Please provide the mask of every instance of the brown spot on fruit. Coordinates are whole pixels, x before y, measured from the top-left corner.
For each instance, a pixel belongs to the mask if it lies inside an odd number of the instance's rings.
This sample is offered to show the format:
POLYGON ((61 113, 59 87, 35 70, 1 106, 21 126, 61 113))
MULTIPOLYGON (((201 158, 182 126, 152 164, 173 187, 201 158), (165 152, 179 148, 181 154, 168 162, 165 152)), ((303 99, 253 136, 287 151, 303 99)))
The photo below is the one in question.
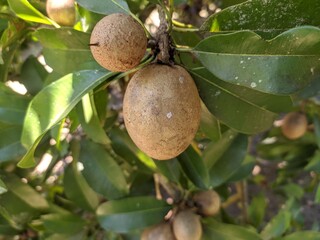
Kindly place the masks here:
POLYGON ((206 191, 200 191, 194 194, 192 199, 193 199, 194 202, 196 207, 198 208, 198 213, 204 216, 212 216, 218 213, 220 208, 221 203, 219 195, 214 191, 212 190, 208 190, 206 191))
POLYGON ((75 22, 75 13, 74 0, 47 0, 46 5, 46 10, 49 17, 53 20, 60 25, 65 26, 73 26, 75 22))
POLYGON ((167 223, 162 223, 151 227, 144 230, 141 236, 141 240, 174 240, 176 239, 173 233, 170 223, 166 222, 167 223))
POLYGON ((127 130, 130 136, 137 146, 148 155, 153 158, 160 160, 164 160, 174 158, 186 149, 194 137, 199 126, 201 109, 199 95, 193 79, 185 69, 179 66, 172 66, 156 64, 151 64, 140 70, 134 75, 129 83, 124 96, 123 111, 124 119, 127 130), (183 85, 180 83, 179 79, 182 75, 184 79, 183 85))
POLYGON ((177 240, 200 240, 201 238, 202 232, 202 228, 200 220, 200 216, 197 215, 190 210, 186 210, 181 212, 176 215, 173 221, 173 231, 175 236, 177 240))
POLYGON ((111 71, 118 72, 124 72, 133 68, 138 65, 146 52, 147 44, 147 38, 141 25, 130 16, 122 13, 115 13, 102 18, 95 26, 91 34, 90 43, 90 48, 93 56, 98 63, 103 67, 111 71))
POLYGON ((303 136, 307 130, 308 123, 305 114, 300 112, 292 112, 287 114, 284 118, 282 123, 281 128, 283 135, 289 139, 293 139, 291 140, 297 139, 303 136))

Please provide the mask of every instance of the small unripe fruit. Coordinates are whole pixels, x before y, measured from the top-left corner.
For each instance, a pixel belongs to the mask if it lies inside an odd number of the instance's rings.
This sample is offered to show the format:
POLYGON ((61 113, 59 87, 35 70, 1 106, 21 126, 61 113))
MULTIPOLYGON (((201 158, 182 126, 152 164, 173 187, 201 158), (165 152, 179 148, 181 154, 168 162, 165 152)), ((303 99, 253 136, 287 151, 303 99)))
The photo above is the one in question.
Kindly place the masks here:
POLYGON ((53 20, 60 25, 65 26, 73 26, 75 22, 75 11, 74 0, 47 0, 46 5, 46 10, 49 17, 53 20))
POLYGON ((219 195, 214 191, 213 190, 210 190, 206 191, 202 191, 195 193, 194 197, 193 195, 193 200, 195 204, 195 205, 198 209, 198 213, 204 216, 212 216, 218 213, 220 208, 221 203, 219 195))
POLYGON ((166 222, 167 223, 162 223, 151 227, 144 230, 141 236, 141 240, 174 240, 176 239, 173 233, 170 223, 166 222))
POLYGON ((179 66, 171 66, 156 64, 151 64, 140 70, 133 76, 128 85, 125 94, 123 104, 123 112, 125 124, 128 132, 133 141, 141 150, 154 159, 163 160, 174 158, 186 149, 196 134, 199 125, 201 109, 199 95, 193 79, 185 69, 179 66))
POLYGON ((303 136, 307 130, 308 123, 305 114, 304 114, 300 112, 292 112, 290 113, 289 113, 284 117, 283 122, 281 126, 281 129, 284 136, 292 140, 297 139, 303 136))
POLYGON ((90 43, 90 47, 93 57, 101 66, 111 71, 118 72, 124 72, 133 68, 138 65, 146 52, 147 44, 147 37, 141 25, 130 16, 122 13, 115 13, 102 18, 95 26, 91 34, 90 43))
POLYGON ((201 238, 202 232, 202 228, 200 220, 200 216, 199 216, 195 214, 191 211, 190 210, 186 210, 179 213, 175 217, 173 221, 173 231, 175 236, 177 240, 200 240, 201 238))

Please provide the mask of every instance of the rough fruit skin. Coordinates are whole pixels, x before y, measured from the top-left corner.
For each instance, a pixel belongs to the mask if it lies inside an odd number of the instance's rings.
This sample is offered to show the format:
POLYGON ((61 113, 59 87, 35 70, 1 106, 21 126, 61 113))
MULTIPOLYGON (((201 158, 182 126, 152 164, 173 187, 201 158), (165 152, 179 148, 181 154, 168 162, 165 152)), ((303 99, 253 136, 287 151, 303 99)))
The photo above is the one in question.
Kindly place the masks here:
POLYGON ((307 126, 308 124, 306 116, 303 113, 299 112, 292 112, 290 113, 289 113, 284 117, 283 122, 281 126, 281 128, 283 135, 289 139, 293 140, 299 138, 303 136, 307 130, 307 126))
POLYGON ((156 64, 151 64, 140 70, 133 76, 128 85, 124 96, 123 107, 123 112, 125 124, 129 135, 137 146, 148 155, 154 159, 163 160, 174 158, 186 149, 196 134, 200 121, 201 108, 199 95, 193 79, 185 69, 177 65, 171 66, 156 64))
POLYGON ((191 211, 190 210, 186 210, 179 213, 175 217, 173 221, 173 231, 175 236, 177 240, 200 240, 202 235, 202 228, 200 220, 200 216, 199 216, 195 214, 191 211))
POLYGON ((144 230, 141 236, 141 240, 176 240, 176 239, 173 233, 170 223, 162 223, 151 227, 144 230))
POLYGON ((60 25, 65 26, 73 26, 75 22, 75 13, 74 0, 47 0, 46 5, 46 9, 48 16, 60 25))
POLYGON ((120 13, 115 13, 102 18, 95 26, 91 34, 90 43, 90 48, 93 56, 98 63, 103 67, 111 71, 118 72, 124 72, 133 68, 138 65, 146 52, 147 44, 147 38, 141 25, 128 15, 120 13))
POLYGON ((219 196, 215 191, 211 190, 206 190, 208 191, 201 191, 194 194, 193 199, 193 200, 195 204, 198 209, 198 213, 204 216, 212 216, 218 213, 220 208, 221 201, 219 196))

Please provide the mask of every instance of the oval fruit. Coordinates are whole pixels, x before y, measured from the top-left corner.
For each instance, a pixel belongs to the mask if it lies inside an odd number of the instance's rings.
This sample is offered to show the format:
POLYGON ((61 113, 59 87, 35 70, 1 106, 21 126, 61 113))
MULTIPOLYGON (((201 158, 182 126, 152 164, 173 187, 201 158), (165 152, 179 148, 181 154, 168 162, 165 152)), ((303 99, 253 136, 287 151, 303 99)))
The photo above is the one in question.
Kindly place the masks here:
POLYGON ((75 22, 75 11, 74 0, 47 0, 46 5, 46 9, 48 16, 60 25, 67 26, 73 26, 75 22))
POLYGON ((171 66, 156 64, 151 64, 140 70, 133 76, 128 85, 124 96, 123 107, 123 112, 125 124, 129 135, 137 146, 148 155, 154 159, 163 160, 174 158, 186 149, 196 134, 200 121, 201 108, 199 95, 193 79, 185 69, 177 65, 171 66))
POLYGON ((195 214, 191 211, 190 210, 186 210, 179 213, 175 217, 173 221, 173 231, 175 236, 177 240, 200 240, 201 238, 202 232, 202 228, 200 220, 200 216, 199 216, 195 214))
POLYGON ((111 71, 118 72, 123 72, 131 69, 138 65, 146 52, 147 44, 147 38, 141 25, 128 15, 120 13, 115 13, 102 18, 95 26, 91 34, 90 43, 90 49, 95 60, 103 67, 111 71))
POLYGON ((283 122, 281 126, 281 128, 283 135, 289 139, 293 140, 299 138, 303 136, 307 130, 308 122, 306 117, 304 113, 298 112, 293 112, 289 113, 284 117, 283 122))
POLYGON ((219 195, 214 191, 212 190, 209 190, 205 191, 201 191, 194 194, 193 199, 194 202, 196 207, 198 208, 198 213, 205 216, 212 216, 218 213, 220 208, 221 203, 219 195))
POLYGON ((151 227, 144 230, 141 236, 141 240, 174 240, 176 239, 173 233, 170 223, 165 222, 167 223, 162 223, 151 227))

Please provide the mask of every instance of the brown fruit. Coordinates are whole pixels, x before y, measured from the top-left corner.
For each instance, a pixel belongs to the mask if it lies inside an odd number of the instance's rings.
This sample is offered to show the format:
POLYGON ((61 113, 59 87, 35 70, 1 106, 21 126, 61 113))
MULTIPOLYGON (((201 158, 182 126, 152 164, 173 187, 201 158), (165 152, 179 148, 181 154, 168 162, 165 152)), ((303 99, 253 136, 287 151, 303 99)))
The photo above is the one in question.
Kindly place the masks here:
POLYGON ((98 63, 103 67, 111 71, 118 72, 123 72, 131 69, 138 65, 146 52, 147 44, 147 38, 141 25, 128 15, 120 13, 115 13, 102 18, 95 26, 91 34, 90 43, 90 48, 93 56, 98 63))
POLYGON ((137 146, 148 155, 153 158, 160 160, 164 160, 174 158, 186 149, 196 134, 199 125, 201 109, 200 100, 196 86, 192 78, 186 70, 179 66, 171 66, 156 64, 151 64, 146 67, 138 71, 132 78, 127 87, 124 98, 123 105, 123 112, 125 124, 128 132, 130 136, 137 146))
POLYGON ((46 5, 46 10, 49 17, 53 20, 60 25, 67 26, 73 26, 75 22, 75 11, 74 0, 47 0, 46 5))
POLYGON ((308 123, 305 114, 300 112, 292 112, 290 113, 289 113, 284 117, 283 122, 281 126, 281 128, 283 135, 289 139, 295 139, 299 138, 303 136, 307 130, 308 123))
POLYGON ((175 217, 173 221, 173 231, 175 236, 177 240, 200 240, 201 238, 202 232, 202 228, 200 220, 200 216, 199 216, 195 214, 191 211, 190 210, 186 210, 179 213, 175 217))
POLYGON ((212 216, 218 213, 220 208, 221 201, 219 196, 216 192, 212 190, 207 190, 209 191, 201 191, 194 194, 193 199, 193 200, 195 204, 198 209, 198 213, 205 216, 212 216))
POLYGON ((174 240, 176 239, 173 233, 170 223, 166 222, 167 223, 162 223, 151 227, 144 230, 141 236, 141 240, 174 240))

